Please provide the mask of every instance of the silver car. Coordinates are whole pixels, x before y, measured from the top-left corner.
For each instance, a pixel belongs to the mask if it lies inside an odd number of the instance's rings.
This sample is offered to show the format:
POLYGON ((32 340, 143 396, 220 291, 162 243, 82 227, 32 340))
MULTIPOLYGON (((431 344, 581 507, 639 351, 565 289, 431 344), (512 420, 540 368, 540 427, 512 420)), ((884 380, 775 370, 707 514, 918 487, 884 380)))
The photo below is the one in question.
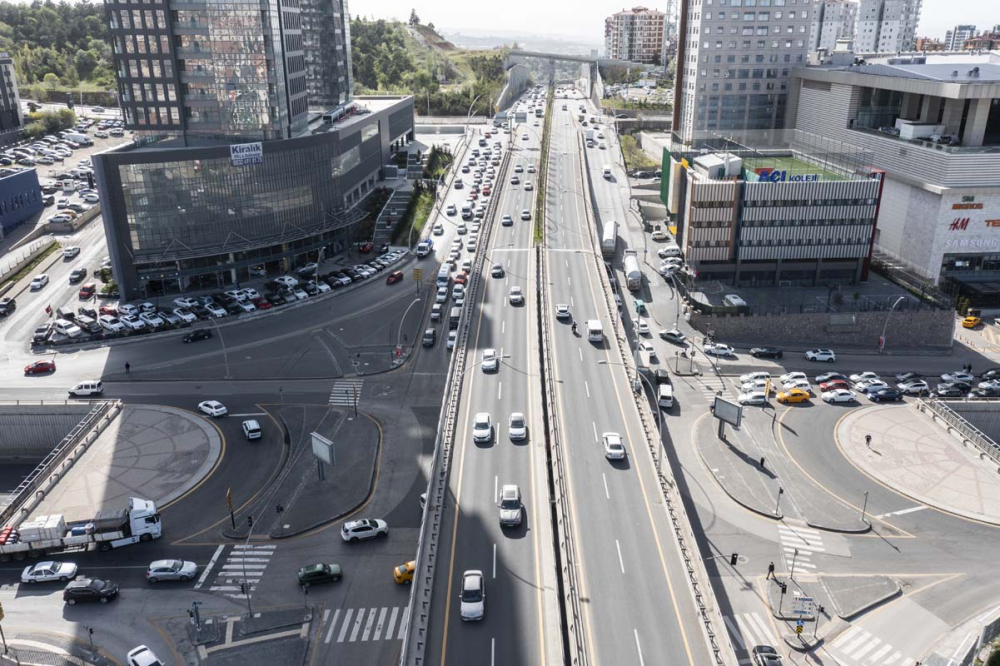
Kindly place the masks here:
POLYGON ((65 582, 74 579, 78 572, 78 568, 76 564, 71 562, 64 562, 44 561, 28 567, 24 569, 21 575, 21 582, 31 584, 41 582, 47 582, 54 581, 65 582))
POLYGON ((147 581, 152 584, 162 581, 176 580, 183 581, 188 581, 194 578, 197 573, 197 566, 196 562, 177 560, 158 560, 151 563, 148 568, 146 573, 147 581))

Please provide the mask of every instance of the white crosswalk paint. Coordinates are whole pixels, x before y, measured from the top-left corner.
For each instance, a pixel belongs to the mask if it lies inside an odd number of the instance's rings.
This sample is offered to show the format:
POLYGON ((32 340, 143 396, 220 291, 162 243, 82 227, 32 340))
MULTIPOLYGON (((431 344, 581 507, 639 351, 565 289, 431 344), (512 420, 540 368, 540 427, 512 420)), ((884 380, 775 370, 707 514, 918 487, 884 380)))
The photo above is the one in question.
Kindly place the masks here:
POLYGON ((841 666, 914 666, 915 660, 909 657, 905 657, 902 652, 871 633, 860 626, 853 626, 835 639, 828 649, 841 666))
POLYGON ((360 403, 360 399, 362 395, 364 379, 357 379, 353 380, 339 380, 334 383, 329 398, 329 405, 347 406, 354 407, 356 402, 360 403))
POLYGON ((766 620, 757 613, 742 613, 732 617, 724 616, 724 621, 734 641, 743 649, 749 651, 753 646, 761 644, 776 644, 776 640, 766 620))
POLYGON ((811 555, 825 553, 825 547, 822 540, 822 535, 819 531, 805 527, 779 524, 777 528, 780 541, 782 545, 782 554, 785 561, 785 571, 790 571, 793 560, 797 571, 805 571, 813 574, 818 573, 818 566, 811 561, 811 555))
MULTIPOLYGON (((329 625, 326 629, 325 643, 330 643, 336 635, 336 642, 370 642, 396 640, 402 640, 406 630, 407 607, 396 607, 350 608, 343 612, 339 609, 334 612, 329 625)), ((324 632, 322 627, 320 633, 324 632)))
POLYGON ((232 598, 244 600, 247 596, 251 597, 266 569, 275 549, 274 545, 244 545, 232 546, 228 556, 216 571, 213 585, 209 587, 209 591, 221 593, 232 598), (241 591, 241 584, 247 584, 249 588, 244 595, 241 591))

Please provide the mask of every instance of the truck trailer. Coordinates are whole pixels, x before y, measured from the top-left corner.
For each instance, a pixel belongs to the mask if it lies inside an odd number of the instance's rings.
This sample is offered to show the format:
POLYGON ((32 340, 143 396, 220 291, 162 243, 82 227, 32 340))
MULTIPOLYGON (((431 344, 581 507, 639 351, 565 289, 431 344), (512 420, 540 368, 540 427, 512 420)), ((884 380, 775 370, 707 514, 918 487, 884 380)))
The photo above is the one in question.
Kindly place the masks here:
POLYGON ((624 255, 623 268, 625 275, 627 288, 631 291, 635 291, 641 288, 642 280, 642 274, 640 270, 636 250, 625 250, 624 255))

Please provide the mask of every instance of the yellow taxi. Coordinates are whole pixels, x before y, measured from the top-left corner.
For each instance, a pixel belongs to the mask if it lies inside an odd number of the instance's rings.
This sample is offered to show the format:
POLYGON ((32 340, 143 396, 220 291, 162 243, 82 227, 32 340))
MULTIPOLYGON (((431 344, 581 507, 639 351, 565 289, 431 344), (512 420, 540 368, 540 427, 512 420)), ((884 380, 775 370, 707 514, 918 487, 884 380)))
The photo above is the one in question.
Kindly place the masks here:
POLYGON ((408 584, 412 583, 416 564, 415 561, 410 561, 394 568, 393 571, 394 579, 397 584, 408 584))
POLYGON ((776 399, 780 403, 798 403, 807 402, 811 399, 809 394, 806 390, 796 388, 785 392, 779 392, 776 399))
POLYGON ((976 316, 968 316, 962 319, 962 324, 963 328, 972 329, 979 325, 982 321, 980 317, 976 316))

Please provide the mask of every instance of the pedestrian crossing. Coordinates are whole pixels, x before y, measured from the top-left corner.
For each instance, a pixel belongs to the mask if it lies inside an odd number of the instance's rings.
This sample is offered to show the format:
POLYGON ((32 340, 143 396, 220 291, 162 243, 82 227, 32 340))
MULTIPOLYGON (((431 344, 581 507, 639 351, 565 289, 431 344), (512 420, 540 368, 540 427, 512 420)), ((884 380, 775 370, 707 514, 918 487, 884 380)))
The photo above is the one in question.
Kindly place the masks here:
POLYGON ((777 527, 781 543, 786 572, 791 572, 793 561, 796 573, 805 573, 814 574, 818 573, 816 564, 811 561, 811 557, 817 553, 822 554, 825 550, 821 533, 814 529, 780 523, 777 527))
POLYGON ((732 616, 723 616, 724 622, 735 645, 749 653, 757 645, 766 645, 777 646, 779 642, 767 620, 757 613, 740 613, 732 616))
POLYGON ((342 643, 402 640, 407 629, 409 613, 408 605, 391 607, 351 608, 346 609, 324 610, 319 634, 324 636, 323 641, 328 644, 332 642, 342 643))
POLYGON ((229 597, 242 600, 251 597, 272 557, 275 549, 275 545, 235 545, 217 571, 209 591, 221 593, 229 597), (243 584, 248 585, 248 589, 240 590, 243 584))
POLYGON ((912 666, 916 663, 914 659, 904 655, 902 651, 883 641, 860 626, 853 626, 828 644, 827 651, 831 653, 838 662, 844 666, 912 666))
POLYGON ((350 380, 339 380, 334 383, 329 398, 329 404, 339 406, 355 407, 360 401, 364 380, 362 379, 354 379, 350 380))

